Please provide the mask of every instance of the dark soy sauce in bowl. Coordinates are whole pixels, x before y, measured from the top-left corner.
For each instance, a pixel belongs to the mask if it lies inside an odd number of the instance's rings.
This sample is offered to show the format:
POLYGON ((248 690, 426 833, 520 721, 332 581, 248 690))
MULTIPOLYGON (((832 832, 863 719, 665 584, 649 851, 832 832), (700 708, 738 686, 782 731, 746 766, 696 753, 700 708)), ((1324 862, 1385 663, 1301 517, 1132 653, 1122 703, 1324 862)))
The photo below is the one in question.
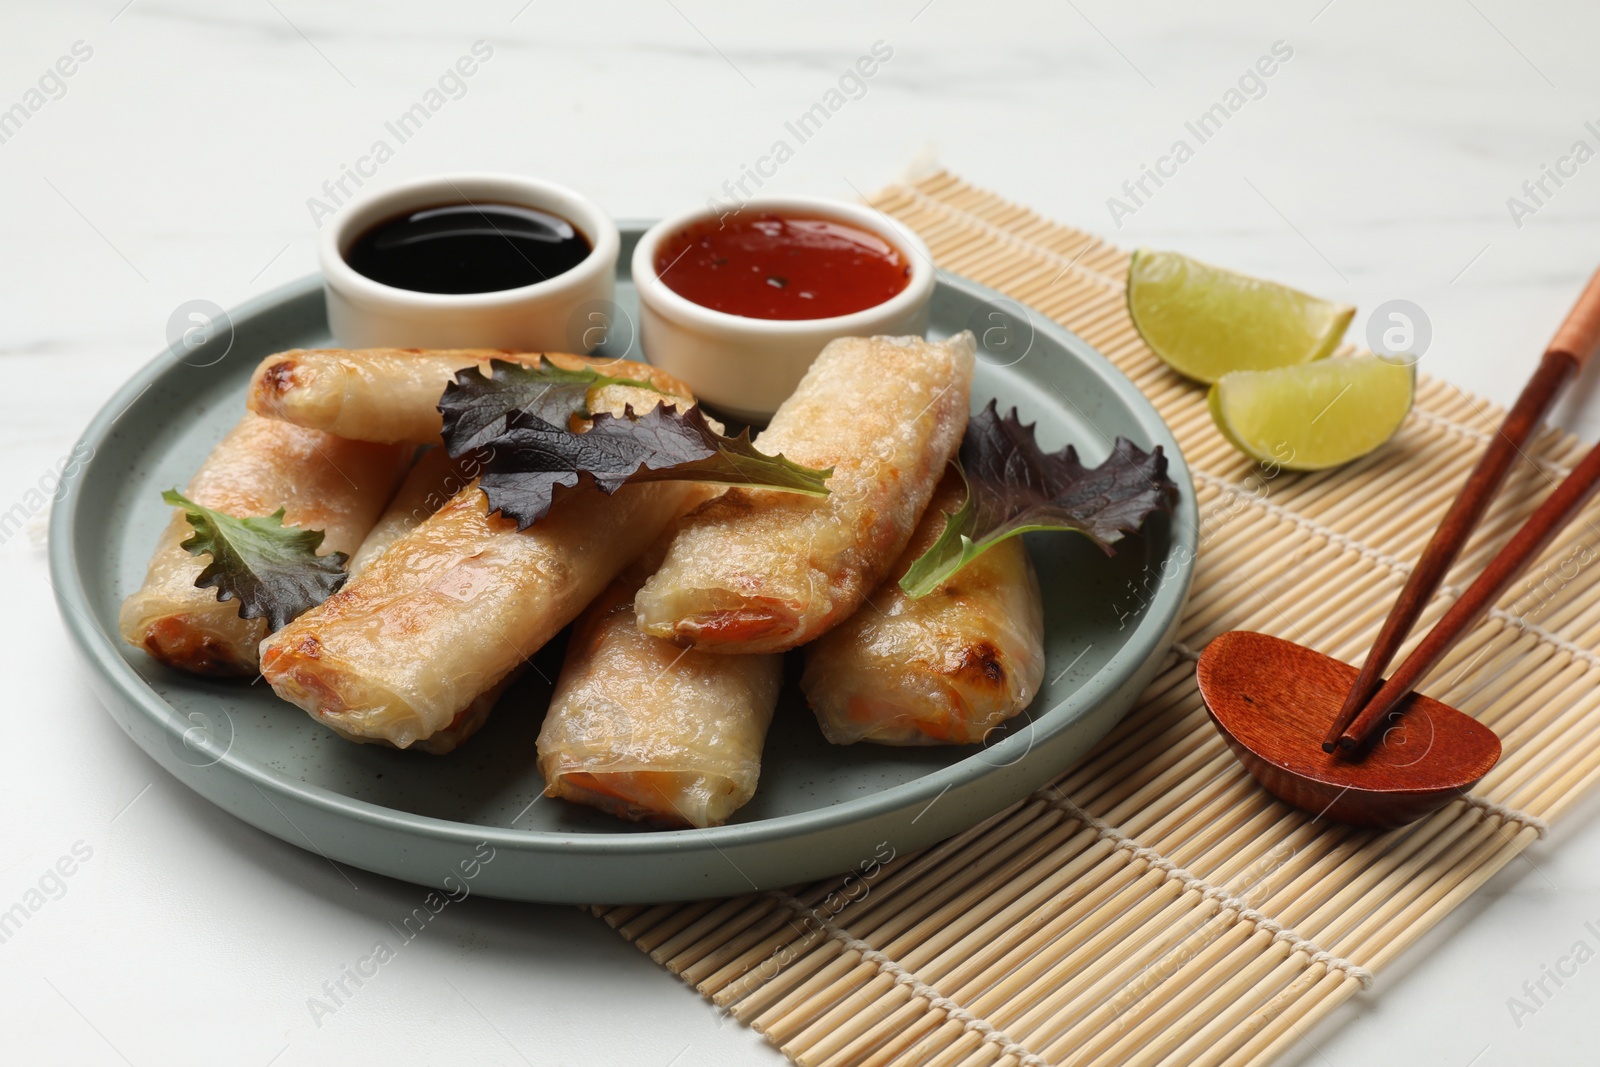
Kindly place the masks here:
POLYGON ((544 211, 507 204, 481 203, 442 205, 415 210, 378 223, 361 234, 344 254, 344 259, 357 273, 382 284, 405 290, 441 294, 473 294, 520 288, 553 278, 577 266, 592 252, 590 241, 566 219, 544 211))

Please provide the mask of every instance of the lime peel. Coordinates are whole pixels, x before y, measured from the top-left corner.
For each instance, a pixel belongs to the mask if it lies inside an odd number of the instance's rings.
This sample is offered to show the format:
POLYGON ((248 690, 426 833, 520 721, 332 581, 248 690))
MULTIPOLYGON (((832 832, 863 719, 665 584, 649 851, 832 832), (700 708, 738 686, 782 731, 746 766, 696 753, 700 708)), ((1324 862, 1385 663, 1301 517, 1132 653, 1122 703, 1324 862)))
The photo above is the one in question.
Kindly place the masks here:
POLYGON ((1127 287, 1128 308, 1135 327, 1154 353, 1179 373, 1210 384, 1231 371, 1259 370, 1310 363, 1328 357, 1338 346, 1356 310, 1353 306, 1323 300, 1278 284, 1215 267, 1176 253, 1138 250, 1130 263, 1127 287))

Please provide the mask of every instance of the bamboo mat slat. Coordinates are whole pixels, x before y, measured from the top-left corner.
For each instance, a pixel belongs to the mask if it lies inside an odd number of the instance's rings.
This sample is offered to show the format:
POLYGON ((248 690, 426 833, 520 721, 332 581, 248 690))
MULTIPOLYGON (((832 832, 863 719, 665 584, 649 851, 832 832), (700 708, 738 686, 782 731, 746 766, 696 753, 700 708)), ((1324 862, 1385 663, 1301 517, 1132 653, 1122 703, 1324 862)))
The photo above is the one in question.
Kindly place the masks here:
MULTIPOLYGON (((800 1064, 949 1067, 1269 1063, 1539 836, 1600 777, 1600 737, 1586 724, 1600 702, 1600 599, 1587 595, 1586 566, 1600 549, 1600 509, 1590 507, 1426 682, 1425 691, 1483 720, 1503 737, 1506 755, 1473 793, 1414 826, 1379 833, 1327 823, 1279 803, 1252 782, 1209 724, 1193 678, 1198 648, 1235 627, 1276 633, 1359 663, 1407 572, 1503 412, 1439 380, 1422 377, 1414 411, 1390 445, 1338 471, 1267 476, 1223 441, 1207 415, 1204 390, 1170 372, 1137 338, 1123 300, 1129 254, 1090 235, 1052 222, 941 172, 881 192, 874 203, 923 234, 941 268, 967 275, 1049 315, 1103 351, 1150 397, 1172 429, 1193 471, 1202 524, 1193 593, 1167 664, 1127 717, 1079 764, 1017 804, 954 838, 851 878, 722 901, 589 910, 800 1064)), ((1583 451, 1572 436, 1549 430, 1539 437, 1417 628, 1423 633, 1583 451)))

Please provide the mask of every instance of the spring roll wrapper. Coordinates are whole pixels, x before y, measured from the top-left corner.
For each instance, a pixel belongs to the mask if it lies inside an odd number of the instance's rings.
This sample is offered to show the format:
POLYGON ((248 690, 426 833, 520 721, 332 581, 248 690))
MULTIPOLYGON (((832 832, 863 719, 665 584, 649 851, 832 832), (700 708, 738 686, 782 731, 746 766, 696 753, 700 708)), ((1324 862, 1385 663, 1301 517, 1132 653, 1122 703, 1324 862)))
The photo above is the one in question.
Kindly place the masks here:
POLYGON ((912 600, 898 586, 899 578, 942 533, 945 512, 959 509, 966 490, 953 470, 943 480, 912 541, 886 581, 859 612, 806 648, 802 688, 825 736, 836 745, 865 741, 894 745, 964 744, 981 742, 991 729, 1023 710, 1037 694, 1045 671, 1042 601, 1037 576, 1020 537, 1010 538, 985 551, 930 594, 912 600))
MULTIPOLYGON (((185 494, 195 502, 240 518, 267 516, 284 507, 286 524, 325 531, 319 552, 355 552, 404 473, 411 448, 354 441, 247 413, 213 450, 188 483, 185 494)), ((267 620, 240 618, 238 600, 220 601, 216 588, 197 588, 194 583, 211 558, 193 555, 179 545, 194 533, 182 510, 175 508, 151 559, 143 585, 121 604, 118 627, 126 640, 167 665, 192 673, 215 676, 253 676, 258 670, 257 648, 267 631, 267 620)))
POLYGON ((482 453, 472 452, 453 460, 444 449, 436 447, 425 450, 411 468, 386 507, 349 561, 347 569, 352 578, 397 540, 434 513, 481 473, 482 453))
MULTIPOLYGON (((444 731, 562 629, 630 563, 647 549, 692 491, 688 483, 666 482, 625 486, 609 497, 591 486, 560 493, 548 515, 524 531, 487 508, 487 499, 474 482, 378 555, 334 596, 269 638, 262 645, 262 672, 277 693, 345 736, 380 739, 404 749, 444 731)), ((626 403, 641 411, 661 399, 660 394, 624 385, 591 390, 590 409, 620 411, 626 403)), ((679 402, 688 403, 688 389, 672 379, 679 402)))
MULTIPOLYGON (((431 448, 422 453, 347 566, 352 577, 436 511, 475 479, 483 461, 480 453, 472 453, 453 460, 443 448, 431 448)), ((522 673, 526 664, 513 669, 505 678, 473 700, 449 726, 412 746, 416 750, 438 755, 450 753, 473 735, 486 721, 501 695, 522 673)), ((331 721, 327 725, 350 741, 394 747, 386 738, 350 734, 331 721)))
POLYGON ((967 331, 939 344, 912 337, 843 338, 829 343, 755 444, 762 450, 813 467, 833 467, 826 497, 737 488, 704 505, 688 518, 661 567, 644 585, 635 601, 639 626, 646 633, 707 651, 742 653, 783 651, 816 638, 850 615, 881 582, 908 542, 949 460, 955 455, 967 423, 975 357, 974 337, 967 331))
POLYGON ((600 809, 619 817, 666 827, 706 827, 722 824, 753 796, 758 782, 762 749, 782 682, 781 654, 719 655, 684 648, 638 631, 632 605, 636 590, 653 567, 635 565, 590 605, 576 625, 538 742, 538 765, 546 783, 546 794, 600 809))
MULTIPOLYGON (((267 357, 254 372, 246 403, 253 412, 356 439, 382 442, 435 443, 441 438, 442 417, 438 407, 442 391, 458 371, 474 366, 486 368, 491 359, 532 364, 540 354, 481 349, 439 350, 389 349, 294 350, 267 357)), ((685 396, 681 381, 649 365, 634 361, 551 353, 545 357, 564 369, 593 368, 608 376, 647 381, 666 392, 685 396)))

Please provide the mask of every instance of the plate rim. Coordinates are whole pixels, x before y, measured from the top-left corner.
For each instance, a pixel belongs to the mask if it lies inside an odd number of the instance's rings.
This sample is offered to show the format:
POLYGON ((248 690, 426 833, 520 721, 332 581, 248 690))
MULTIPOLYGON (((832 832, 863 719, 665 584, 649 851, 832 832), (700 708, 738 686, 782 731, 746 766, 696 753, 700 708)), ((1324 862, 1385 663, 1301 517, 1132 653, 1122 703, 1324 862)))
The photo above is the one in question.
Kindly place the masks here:
MULTIPOLYGON (((1049 334, 1126 401, 1149 439, 1140 446, 1161 445, 1168 458, 1168 473, 1179 489, 1161 581, 1133 633, 1104 667, 1064 700, 1029 721, 1028 729, 953 763, 867 795, 800 812, 714 827, 658 830, 632 827, 625 832, 527 830, 470 823, 402 811, 290 777, 228 748, 205 769, 223 768, 260 789, 346 820, 378 825, 447 845, 489 844, 523 852, 637 855, 768 845, 893 815, 897 811, 1006 769, 1022 758, 987 764, 983 753, 1005 754, 1026 744, 1021 755, 1076 723, 1165 649, 1178 622, 1192 584, 1198 539, 1198 506, 1191 472, 1172 432, 1143 391, 1098 349, 1042 312, 992 288, 941 268, 936 284, 968 292, 983 301, 1002 301, 1024 309, 1034 330, 1049 334), (1069 702, 1078 708, 1048 732, 1039 732, 1039 721, 1069 702)), ((75 551, 84 478, 127 409, 181 360, 183 352, 173 344, 146 363, 109 397, 78 438, 78 447, 93 445, 92 458, 64 478, 53 508, 49 532, 49 566, 59 614, 79 651, 102 677, 161 731, 181 737, 190 724, 121 656, 119 635, 106 632, 96 621, 75 551)), ((236 335, 255 319, 322 289, 321 273, 312 273, 261 294, 227 311, 236 335)), ((193 790, 196 784, 159 761, 167 772, 193 790)), ((618 222, 627 239, 636 221, 618 222)), ((995 814, 986 811, 971 821, 978 822, 995 814)))

